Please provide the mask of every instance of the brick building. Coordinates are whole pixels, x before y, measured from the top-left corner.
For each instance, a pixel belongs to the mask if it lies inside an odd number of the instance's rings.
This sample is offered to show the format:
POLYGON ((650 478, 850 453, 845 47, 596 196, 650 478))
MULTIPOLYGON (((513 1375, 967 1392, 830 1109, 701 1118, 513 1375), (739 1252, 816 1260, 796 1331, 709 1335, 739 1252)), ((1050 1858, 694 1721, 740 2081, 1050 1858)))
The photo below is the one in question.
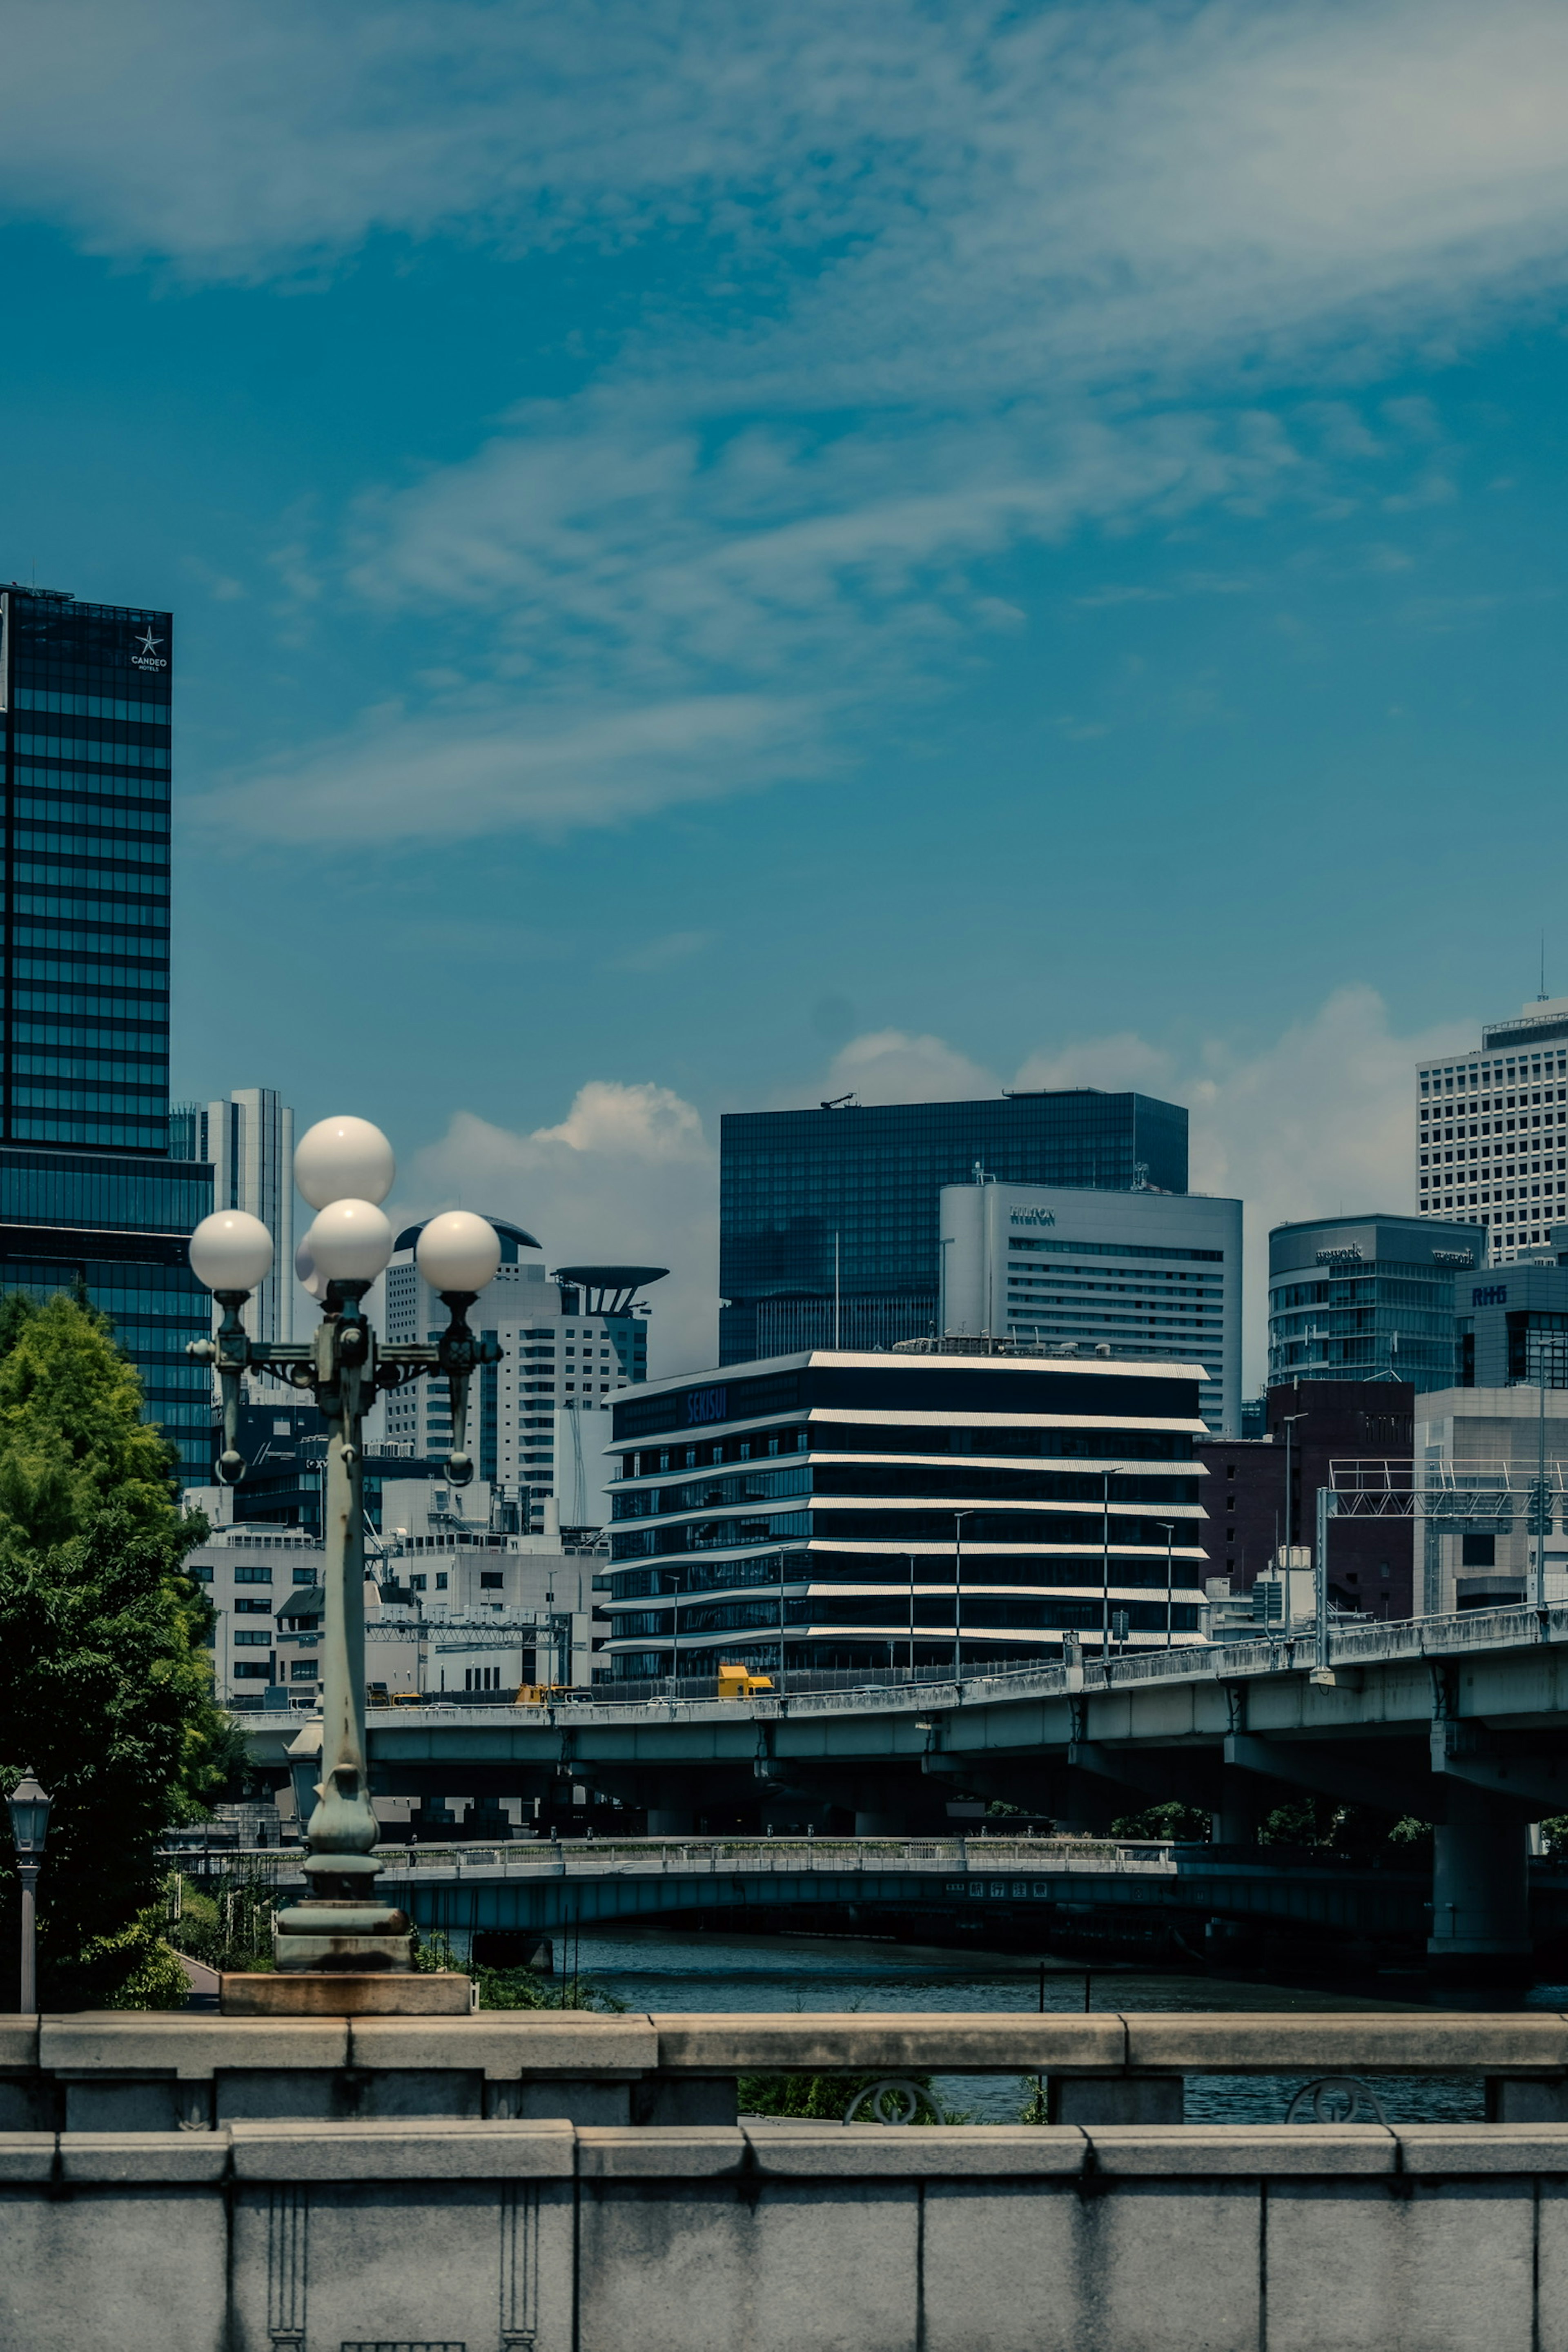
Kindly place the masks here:
MULTIPOLYGON (((1332 1462, 1386 1459, 1409 1464, 1413 1445, 1415 1391, 1410 1383, 1389 1381, 1343 1381, 1315 1380, 1270 1387, 1267 1396, 1267 1437, 1201 1441, 1194 1451, 1210 1473, 1203 1486, 1209 1578, 1228 1578, 1233 1594, 1246 1593, 1282 1545, 1311 1546, 1315 1539, 1317 1490, 1331 1482, 1332 1462), (1285 1496, 1289 1454, 1290 1496, 1285 1496)), ((1413 1527, 1408 1518, 1338 1518, 1330 1536, 1330 1581, 1336 1603, 1382 1618, 1405 1618, 1414 1613, 1413 1527)))

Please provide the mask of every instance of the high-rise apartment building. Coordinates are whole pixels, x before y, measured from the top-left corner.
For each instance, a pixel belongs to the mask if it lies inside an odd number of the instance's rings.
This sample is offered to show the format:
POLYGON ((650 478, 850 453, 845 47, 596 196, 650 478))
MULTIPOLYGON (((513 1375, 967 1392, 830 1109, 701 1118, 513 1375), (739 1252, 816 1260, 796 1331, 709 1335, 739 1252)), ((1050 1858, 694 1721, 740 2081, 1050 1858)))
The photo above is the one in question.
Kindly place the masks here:
POLYGON ((721 1124, 721 1363, 816 1347, 878 1348, 933 1332, 939 1318, 939 1195, 943 1186, 972 1181, 978 1170, 998 1181, 1122 1192, 1144 1189, 1184 1194, 1187 1183, 1186 1109, 1135 1093, 1110 1094, 1084 1089, 1007 1094, 992 1100, 865 1107, 846 1103, 810 1109, 725 1115, 721 1124))
POLYGON ((1393 1381, 1412 1383, 1416 1390, 1447 1388, 1458 1378, 1458 1336, 1456 1283, 1486 1264, 1486 1235, 1477 1225, 1454 1219, 1442 1224, 1407 1216, 1369 1215, 1310 1220, 1275 1227, 1269 1234, 1268 1375, 1270 1387, 1286 1382, 1393 1381))
POLYGON ((293 1265, 294 1254, 293 1112, 271 1088, 237 1089, 226 1101, 176 1106, 170 1115, 171 1150, 176 1158, 211 1163, 216 1207, 243 1210, 265 1224, 274 1239, 274 1269, 253 1296, 243 1318, 253 1338, 286 1342, 292 1338, 293 1265))
POLYGON ((1421 1215, 1479 1223, 1488 1234, 1491 1264, 1509 1263, 1518 1252, 1548 1243, 1553 1221, 1568 1216, 1568 997, 1527 1003, 1519 1018, 1484 1026, 1480 1046, 1465 1054, 1422 1063, 1417 1069, 1416 1193, 1421 1215))
POLYGON ((1207 1196, 1100 1192, 1045 1186, 973 1182, 942 1189, 940 1328, 945 1336, 1005 1338, 1073 1355, 1107 1349, 1114 1357, 1188 1360, 1204 1366, 1199 1408, 1209 1430, 1230 1437, 1239 1434, 1242 1280, 1242 1202, 1207 1196))
POLYGON ((79 602, 68 593, 15 585, 0 590, 0 776, 4 920, 0 946, 0 1289, 24 1288, 41 1297, 79 1283, 108 1315, 142 1375, 147 1412, 178 1445, 187 1475, 207 1468, 208 1375, 184 1351, 210 1328, 210 1300, 188 1268, 186 1237, 212 1204, 210 1170, 168 1157, 168 1059, 172 619, 167 613, 79 602))
MULTIPOLYGON (((521 1526, 542 1528, 547 1502, 558 1502, 562 1524, 596 1524, 605 1507, 604 1455, 610 1432, 606 1415, 614 1396, 647 1378, 647 1314, 638 1294, 667 1269, 629 1265, 577 1265, 546 1273, 536 1238, 504 1220, 493 1219, 503 1255, 496 1277, 468 1313, 471 1328, 500 1342, 502 1360, 481 1369, 470 1385, 468 1446, 479 1477, 518 1501, 521 1526), (565 1516, 580 1509, 589 1515, 579 1522, 565 1516)), ((400 1233, 385 1277, 385 1329, 390 1343, 436 1339, 447 1322, 447 1311, 419 1276, 416 1255, 421 1224, 400 1233)), ((444 1459, 451 1451, 453 1434, 447 1382, 426 1379, 387 1394, 384 1435, 419 1459, 444 1459)))

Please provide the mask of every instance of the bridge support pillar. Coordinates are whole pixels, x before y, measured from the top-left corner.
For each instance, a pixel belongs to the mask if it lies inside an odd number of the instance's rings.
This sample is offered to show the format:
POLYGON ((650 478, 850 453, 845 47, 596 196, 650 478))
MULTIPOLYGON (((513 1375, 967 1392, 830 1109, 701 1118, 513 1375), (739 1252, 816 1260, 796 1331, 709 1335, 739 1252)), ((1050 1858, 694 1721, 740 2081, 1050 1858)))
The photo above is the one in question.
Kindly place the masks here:
POLYGON ((1528 1916, 1528 1827, 1516 1808, 1493 1804, 1484 1791, 1450 1778, 1446 1786, 1447 1819, 1434 1827, 1433 1930, 1427 1948, 1432 1972, 1460 1980, 1510 1979, 1526 1972, 1531 1948, 1528 1916))
POLYGON ((1224 1767, 1220 1774, 1216 1801, 1212 1811, 1211 1841, 1215 1845, 1254 1846, 1264 1807, 1264 1793, 1256 1776, 1232 1767, 1224 1767))

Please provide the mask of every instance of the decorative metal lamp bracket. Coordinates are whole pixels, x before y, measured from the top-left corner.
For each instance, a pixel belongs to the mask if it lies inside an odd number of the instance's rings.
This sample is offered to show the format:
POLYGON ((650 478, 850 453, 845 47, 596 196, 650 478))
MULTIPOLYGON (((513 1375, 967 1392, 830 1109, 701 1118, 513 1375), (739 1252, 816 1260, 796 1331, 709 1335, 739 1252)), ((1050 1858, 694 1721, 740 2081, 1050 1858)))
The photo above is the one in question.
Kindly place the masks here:
POLYGON ((466 1319, 478 1293, 442 1292, 451 1319, 437 1343, 380 1348, 362 1311, 364 1285, 332 1282, 328 1288, 321 1325, 307 1343, 253 1340, 240 1318, 250 1294, 233 1290, 214 1293, 224 1313, 216 1338, 190 1343, 189 1355, 213 1368, 220 1383, 224 1444, 216 1472, 220 1485, 236 1486, 245 1478, 248 1465, 237 1448, 240 1378, 247 1370, 314 1392, 321 1408, 336 1407, 347 1421, 357 1420, 378 1390, 392 1390, 430 1374, 443 1374, 448 1381, 453 1442, 446 1475, 456 1486, 471 1483, 475 1467, 465 1448, 468 1381, 476 1370, 500 1361, 503 1351, 495 1340, 475 1338, 466 1319))

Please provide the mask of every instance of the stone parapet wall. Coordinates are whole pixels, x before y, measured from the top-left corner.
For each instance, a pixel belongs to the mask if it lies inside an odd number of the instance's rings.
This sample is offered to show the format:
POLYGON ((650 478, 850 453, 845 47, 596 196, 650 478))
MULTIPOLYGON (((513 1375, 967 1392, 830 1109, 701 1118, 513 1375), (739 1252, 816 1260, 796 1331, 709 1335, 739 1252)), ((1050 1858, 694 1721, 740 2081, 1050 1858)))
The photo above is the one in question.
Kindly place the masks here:
POLYGON ((1568 2125, 1214 2127, 574 2126, 565 2121, 241 2121, 205 2132, 0 2132, 0 2343, 41 2352, 336 2352, 395 2346, 399 2352, 1557 2352, 1568 2342, 1568 2125))

